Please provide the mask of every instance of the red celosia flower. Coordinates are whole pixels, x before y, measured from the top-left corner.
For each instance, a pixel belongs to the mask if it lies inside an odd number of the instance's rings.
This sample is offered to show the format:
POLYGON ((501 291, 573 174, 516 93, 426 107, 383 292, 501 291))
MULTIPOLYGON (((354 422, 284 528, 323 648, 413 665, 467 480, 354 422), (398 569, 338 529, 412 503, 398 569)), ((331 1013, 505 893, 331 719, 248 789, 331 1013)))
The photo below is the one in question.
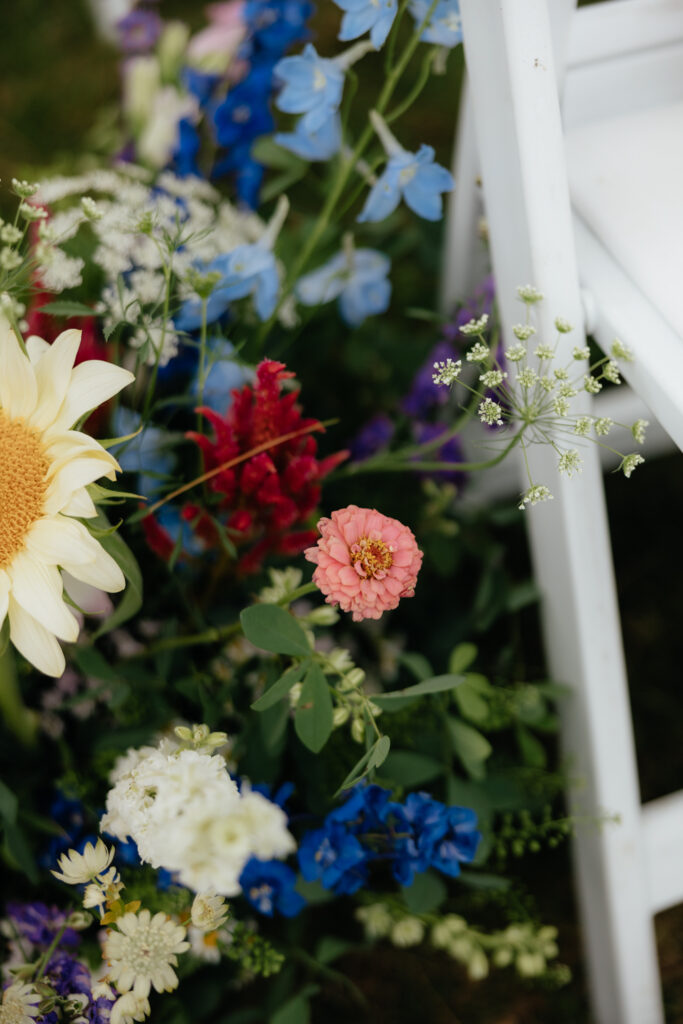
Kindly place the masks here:
MULTIPOLYGON (((303 435, 276 445, 229 469, 222 470, 210 480, 209 487, 221 496, 220 507, 228 534, 237 547, 248 548, 240 559, 239 568, 244 573, 257 570, 268 551, 296 555, 315 539, 315 530, 303 529, 319 501, 321 480, 349 454, 342 451, 321 460, 317 459, 317 440, 310 434, 303 435)), ((303 417, 297 403, 298 391, 281 394, 281 382, 294 376, 282 363, 265 359, 257 368, 255 385, 233 390, 233 402, 224 417, 205 407, 199 409, 213 427, 213 438, 194 432, 186 435, 202 448, 207 472, 267 441, 315 424, 316 420, 303 417)), ((215 544, 218 539, 210 516, 197 505, 185 505, 181 514, 205 543, 215 544)))
POLYGON ((306 550, 305 558, 317 565, 313 579, 330 604, 339 605, 345 612, 352 611, 355 622, 367 618, 378 619, 384 611, 395 608, 402 597, 412 597, 423 556, 410 529, 399 522, 374 510, 351 505, 332 513, 331 519, 323 518, 318 524, 321 535, 317 545, 306 550))

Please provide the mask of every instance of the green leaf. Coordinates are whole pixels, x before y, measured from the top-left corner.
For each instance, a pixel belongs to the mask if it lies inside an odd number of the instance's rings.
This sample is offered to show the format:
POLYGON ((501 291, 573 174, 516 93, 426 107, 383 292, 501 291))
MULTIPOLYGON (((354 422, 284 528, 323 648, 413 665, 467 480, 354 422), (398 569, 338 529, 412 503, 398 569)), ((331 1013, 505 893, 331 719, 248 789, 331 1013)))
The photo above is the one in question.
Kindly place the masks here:
POLYGON ((523 724, 518 723, 516 727, 516 737, 520 752, 525 763, 532 767, 541 768, 545 768, 547 761, 547 757, 545 749, 541 741, 536 737, 523 724))
POLYGON ((443 774, 445 770, 445 766, 434 758, 416 752, 399 750, 390 753, 386 761, 383 773, 397 783, 406 786, 419 786, 433 780, 443 774))
POLYGON ((433 670, 428 660, 422 654, 415 652, 404 652, 399 657, 399 662, 403 665, 420 681, 428 679, 434 675, 433 670))
POLYGON ((331 733, 333 725, 333 705, 327 680, 320 666, 312 664, 305 677, 294 720, 295 730, 299 738, 306 747, 314 753, 318 753, 324 746, 331 733))
POLYGON ((473 643, 465 642, 456 646, 451 653, 448 666, 449 672, 453 674, 458 674, 466 671, 477 657, 478 649, 473 643))
POLYGON ((37 884, 39 879, 39 875, 33 854, 24 834, 17 824, 5 820, 4 826, 5 840, 5 854, 16 869, 24 873, 32 883, 37 884))
POLYGON ((102 654, 94 647, 75 647, 73 651, 73 657, 82 673, 86 676, 108 683, 119 685, 121 677, 102 654))
POLYGON ((472 888, 499 891, 505 891, 509 889, 513 880, 491 873, 466 871, 462 873, 458 878, 459 884, 464 884, 472 888))
POLYGON ((262 190, 261 197, 264 202, 268 202, 275 198, 306 175, 308 168, 306 164, 299 167, 294 167, 281 173, 271 180, 266 183, 262 190))
POLYGON ((9 643, 10 635, 9 617, 6 616, 0 628, 0 657, 5 654, 9 643))
POLYGON ((476 688, 471 684, 469 678, 466 676, 464 684, 455 691, 455 698, 461 713, 464 717, 478 724, 482 724, 486 722, 489 716, 489 706, 486 700, 476 692, 476 688))
POLYGON ((282 170, 302 167, 304 171, 308 171, 308 164, 295 154, 274 142, 272 137, 264 136, 259 139, 252 145, 251 154, 259 163, 269 167, 282 170))
POLYGON ((58 317, 91 317, 95 315, 95 311, 90 307, 80 302, 68 300, 57 300, 47 303, 39 308, 39 312, 43 312, 58 317))
POLYGON ((461 675, 448 674, 436 676, 404 689, 387 693, 372 695, 372 702, 387 710, 395 710, 408 704, 418 697, 450 690, 462 684, 465 677, 461 675))
POLYGON ((440 905, 446 897, 448 893, 447 887, 439 876, 430 872, 415 875, 412 885, 401 887, 401 896, 407 908, 414 914, 426 914, 434 912, 440 905))
POLYGON ((328 964, 344 954, 354 947, 355 944, 345 939, 330 935, 322 937, 317 946, 315 952, 315 958, 319 963, 328 964))
POLYGON ((298 876, 296 881, 295 890, 305 899, 307 903, 314 905, 328 902, 335 898, 335 894, 323 887, 321 882, 317 881, 307 882, 302 876, 298 876))
POLYGON ((310 646, 302 628, 295 618, 285 609, 273 604, 256 604, 241 611, 240 619, 244 633, 248 640, 259 648, 280 654, 295 656, 306 656, 310 654, 310 646))
POLYGON ((18 805, 18 798, 0 779, 0 816, 7 822, 14 823, 16 820, 18 805))
POLYGON ((530 581, 515 585, 510 589, 506 596, 505 605, 507 611, 511 612, 515 612, 539 601, 541 597, 541 593, 539 588, 535 582, 530 581))
POLYGON ((480 779, 485 777, 485 770, 484 763, 492 751, 491 744, 479 731, 457 718, 448 717, 448 725, 455 752, 470 775, 474 778, 480 779))
MULTIPOLYGON (((134 616, 142 606, 143 592, 143 584, 141 571, 133 553, 117 532, 103 537, 100 542, 104 548, 114 559, 121 569, 127 581, 127 585, 122 598, 113 612, 102 624, 93 636, 93 641, 117 628, 134 616)), ((101 511, 95 524, 104 528, 109 524, 101 511)))
POLYGON ((310 1018, 310 1008, 309 999, 319 991, 319 986, 308 983, 298 995, 289 1000, 270 1017, 269 1024, 309 1024, 310 1018))
POLYGON ((344 780, 334 795, 335 797, 367 775, 369 771, 381 765, 389 754, 390 746, 390 739, 386 736, 382 736, 373 744, 353 767, 344 780))
POLYGON ((252 710, 263 712, 285 697, 293 685, 300 680, 310 665, 310 659, 306 659, 291 667, 259 698, 251 706, 252 710))

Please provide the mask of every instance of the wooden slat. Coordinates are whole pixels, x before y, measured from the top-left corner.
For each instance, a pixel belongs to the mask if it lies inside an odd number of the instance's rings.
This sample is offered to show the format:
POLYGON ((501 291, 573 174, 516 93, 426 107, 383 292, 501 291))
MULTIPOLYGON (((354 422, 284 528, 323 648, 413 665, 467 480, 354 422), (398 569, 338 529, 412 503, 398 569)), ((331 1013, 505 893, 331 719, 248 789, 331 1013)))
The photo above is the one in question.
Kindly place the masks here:
POLYGON ((653 914, 683 902, 683 790, 677 793, 647 803, 643 808, 643 821, 645 836, 645 848, 649 889, 653 914))

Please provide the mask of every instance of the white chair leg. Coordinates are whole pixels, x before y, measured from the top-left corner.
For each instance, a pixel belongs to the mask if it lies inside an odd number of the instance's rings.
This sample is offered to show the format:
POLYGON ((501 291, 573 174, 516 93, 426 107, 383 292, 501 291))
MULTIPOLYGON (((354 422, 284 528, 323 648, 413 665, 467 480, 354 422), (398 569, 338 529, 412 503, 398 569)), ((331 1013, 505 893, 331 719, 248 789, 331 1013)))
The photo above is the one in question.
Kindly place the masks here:
MULTIPOLYGON (((596 1019, 601 1024, 663 1024, 654 934, 644 862, 644 841, 632 730, 599 462, 594 449, 585 450, 583 476, 570 481, 558 479, 555 455, 543 449, 533 453, 532 470, 536 482, 550 484, 557 500, 528 511, 535 574, 543 593, 544 630, 552 675, 573 687, 562 713, 562 736, 571 774, 579 783, 571 793, 571 810, 590 819, 579 830, 575 844, 579 900, 587 949, 587 963, 596 1019), (598 825, 595 819, 604 814, 620 814, 620 824, 598 825)), ((544 0, 461 0, 466 53, 488 219, 492 259, 503 323, 514 323, 521 318, 514 287, 531 282, 547 296, 538 315, 540 336, 554 337, 553 318, 562 315, 578 327, 566 344, 581 344, 582 320, 548 12, 544 0)))

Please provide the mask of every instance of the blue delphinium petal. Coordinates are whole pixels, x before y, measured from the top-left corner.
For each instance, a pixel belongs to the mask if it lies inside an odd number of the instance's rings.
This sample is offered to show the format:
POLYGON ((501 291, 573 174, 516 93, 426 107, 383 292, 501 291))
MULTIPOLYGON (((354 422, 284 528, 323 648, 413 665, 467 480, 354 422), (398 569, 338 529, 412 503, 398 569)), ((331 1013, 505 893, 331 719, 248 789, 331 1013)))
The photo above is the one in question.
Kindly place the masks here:
MULTIPOLYGON (((266 245, 254 243, 240 245, 229 253, 216 257, 201 268, 203 273, 216 272, 221 274, 221 279, 207 301, 206 319, 209 324, 219 319, 228 308, 231 301, 252 295, 257 313, 262 320, 267 319, 275 309, 279 290, 279 277, 274 255, 266 245)), ((202 303, 197 299, 190 299, 185 302, 174 319, 177 328, 187 331, 198 329, 202 321, 202 303)))
POLYGON ((278 62, 274 69, 277 77, 285 84, 276 99, 275 105, 285 113, 304 114, 304 124, 307 131, 316 131, 320 129, 331 114, 337 111, 341 101, 344 79, 343 71, 334 60, 320 57, 312 45, 307 43, 302 55, 284 58, 278 62))
POLYGON ((245 898, 259 913, 272 918, 276 912, 286 917, 296 916, 305 906, 305 901, 295 890, 297 877, 292 868, 278 860, 263 861, 252 857, 243 870, 239 880, 245 898))
POLYGON ((307 305, 320 305, 338 298, 343 319, 352 326, 358 326, 366 317, 384 312, 388 308, 391 292, 391 284, 387 278, 390 268, 390 261, 381 253, 368 249, 360 249, 339 253, 321 267, 300 279, 296 286, 296 294, 300 301, 307 305))
MULTIPOLYGON (((123 470, 137 474, 136 488, 146 497, 150 497, 158 491, 164 480, 172 471, 174 458, 170 451, 168 433, 148 423, 136 437, 120 446, 115 446, 112 450, 123 470)), ((138 413, 123 406, 119 405, 115 411, 113 425, 115 436, 126 436, 136 431, 140 427, 141 419, 138 413)))
POLYGON ((422 145, 416 154, 403 150, 391 156, 383 173, 368 195, 365 205, 358 218, 359 222, 377 222, 389 215, 397 206, 402 196, 409 207, 420 216, 429 220, 439 220, 442 214, 441 192, 450 191, 454 186, 453 178, 447 169, 434 163, 434 150, 430 146, 422 145))
POLYGON ((367 870, 366 861, 371 855, 349 831, 340 823, 326 822, 324 828, 305 833, 298 851, 299 864, 304 878, 308 881, 320 880, 324 888, 331 889, 340 894, 353 893, 363 886, 367 878, 367 870))
POLYGON ((342 21, 338 38, 342 41, 348 41, 359 37, 369 30, 372 44, 376 49, 380 49, 386 40, 395 18, 398 7, 397 0, 335 0, 336 5, 346 12, 342 21))
POLYGON ((274 141, 279 145, 306 160, 313 161, 324 161, 328 160, 337 153, 341 145, 341 123, 338 115, 334 114, 329 117, 317 131, 308 131, 303 118, 299 119, 293 133, 277 133, 274 137, 274 141))
MULTIPOLYGON (((462 41, 463 35, 458 0, 439 0, 430 18, 427 26, 420 37, 422 41, 437 44, 448 48, 452 48, 462 41)), ((409 7, 417 26, 423 22, 428 12, 430 5, 430 0, 413 0, 409 7)))
MULTIPOLYGON (((205 378, 202 400, 203 404, 221 415, 225 414, 232 401, 232 390, 243 386, 251 377, 249 370, 234 359, 234 347, 227 342, 221 340, 211 345, 208 360, 208 371, 205 378)), ((196 371, 190 390, 191 395, 199 401, 199 375, 196 371)))

